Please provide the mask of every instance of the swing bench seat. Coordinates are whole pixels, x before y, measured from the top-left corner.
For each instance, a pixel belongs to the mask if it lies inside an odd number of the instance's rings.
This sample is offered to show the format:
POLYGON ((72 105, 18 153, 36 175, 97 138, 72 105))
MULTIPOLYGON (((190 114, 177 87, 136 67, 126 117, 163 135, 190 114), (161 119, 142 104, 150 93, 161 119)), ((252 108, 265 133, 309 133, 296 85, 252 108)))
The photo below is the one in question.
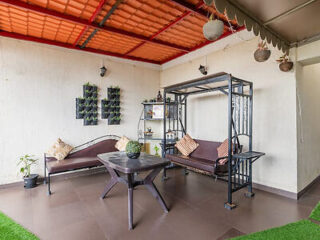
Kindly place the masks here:
POLYGON ((219 158, 217 149, 221 144, 221 142, 208 141, 196 139, 194 139, 199 145, 197 149, 188 156, 186 156, 179 154, 166 154, 166 158, 170 160, 174 164, 182 166, 192 170, 211 175, 222 175, 228 171, 227 163, 220 165, 219 161, 228 157, 219 158))

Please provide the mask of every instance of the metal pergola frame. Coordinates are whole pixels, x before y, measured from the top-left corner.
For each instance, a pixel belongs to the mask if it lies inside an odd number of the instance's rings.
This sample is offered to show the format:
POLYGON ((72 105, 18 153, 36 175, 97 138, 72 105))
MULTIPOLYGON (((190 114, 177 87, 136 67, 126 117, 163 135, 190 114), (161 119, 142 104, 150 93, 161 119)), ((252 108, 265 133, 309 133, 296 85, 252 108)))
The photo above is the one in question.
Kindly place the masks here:
MULTIPOLYGON (((253 197, 252 186, 252 163, 265 154, 258 152, 254 152, 252 149, 253 91, 253 83, 242 79, 237 78, 229 74, 223 72, 206 76, 193 80, 169 86, 164 88, 164 100, 168 94, 174 95, 174 100, 177 107, 178 116, 176 122, 172 124, 164 121, 163 126, 164 142, 162 151, 164 155, 171 146, 167 146, 167 125, 174 128, 169 130, 177 133, 177 138, 182 137, 187 133, 187 98, 191 95, 213 92, 218 91, 228 96, 228 173, 225 175, 215 176, 222 180, 228 182, 228 199, 224 206, 228 209, 232 209, 236 206, 232 201, 232 193, 237 191, 245 187, 248 187, 247 197, 253 197), (243 136, 247 137, 248 143, 248 151, 244 153, 240 153, 234 154, 233 146, 240 145, 239 140, 239 136, 243 136), (181 133, 179 136, 179 128, 181 133)), ((164 109, 166 109, 167 102, 164 102, 164 109)), ((166 114, 164 110, 164 120, 166 114)))

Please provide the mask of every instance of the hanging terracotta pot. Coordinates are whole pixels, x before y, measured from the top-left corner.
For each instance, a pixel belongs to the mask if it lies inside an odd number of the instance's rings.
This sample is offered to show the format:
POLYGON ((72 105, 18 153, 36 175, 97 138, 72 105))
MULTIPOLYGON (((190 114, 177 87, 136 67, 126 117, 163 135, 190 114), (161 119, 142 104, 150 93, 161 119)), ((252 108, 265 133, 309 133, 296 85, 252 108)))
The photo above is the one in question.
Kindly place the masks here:
POLYGON ((213 4, 213 0, 203 0, 203 1, 206 5, 211 6, 213 4))
POLYGON ((286 72, 290 71, 293 67, 293 62, 289 61, 285 61, 287 62, 283 62, 279 64, 279 69, 284 72, 286 72))
POLYGON ((271 51, 267 48, 266 43, 267 42, 261 42, 258 44, 258 48, 254 53, 254 57, 257 62, 263 62, 269 59, 270 55, 271 55, 271 51))
POLYGON ((222 21, 217 19, 213 20, 213 14, 212 14, 209 20, 203 27, 203 34, 206 39, 210 41, 213 41, 219 38, 222 34, 224 30, 224 25, 222 21))
POLYGON ((288 55, 285 54, 276 61, 280 63, 279 65, 279 69, 284 72, 286 72, 290 71, 293 67, 293 62, 289 60, 289 59, 288 55))

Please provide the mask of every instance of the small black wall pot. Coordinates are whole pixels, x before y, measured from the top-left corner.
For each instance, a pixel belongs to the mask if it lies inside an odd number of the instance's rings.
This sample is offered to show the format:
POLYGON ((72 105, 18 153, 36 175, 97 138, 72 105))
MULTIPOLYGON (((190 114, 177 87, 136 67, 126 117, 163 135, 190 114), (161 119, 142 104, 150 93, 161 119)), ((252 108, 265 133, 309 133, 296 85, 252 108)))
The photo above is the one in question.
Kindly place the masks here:
POLYGON ((30 176, 28 177, 24 177, 24 188, 28 189, 33 188, 37 186, 37 179, 39 175, 37 174, 30 174, 30 176))

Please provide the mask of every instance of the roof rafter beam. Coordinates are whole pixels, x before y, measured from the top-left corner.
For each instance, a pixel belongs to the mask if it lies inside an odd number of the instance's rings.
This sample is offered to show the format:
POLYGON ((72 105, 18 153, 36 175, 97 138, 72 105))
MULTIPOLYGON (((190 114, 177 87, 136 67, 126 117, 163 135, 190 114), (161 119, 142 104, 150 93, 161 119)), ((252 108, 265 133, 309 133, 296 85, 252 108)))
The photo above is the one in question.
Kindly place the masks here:
MULTIPOLYGON (((188 16, 193 12, 189 10, 188 10, 172 22, 154 34, 149 38, 151 40, 155 38, 160 35, 160 34, 164 32, 175 25, 188 16)), ((137 49, 145 44, 147 42, 142 42, 131 49, 127 52, 124 54, 127 55, 131 53, 137 49)), ((204 4, 203 0, 200 0, 196 7, 197 9, 201 8, 204 4)))
MULTIPOLYGON (((99 4, 91 16, 89 20, 89 23, 92 23, 95 19, 96 17, 100 12, 106 1, 107 0, 101 0, 99 4)), ((73 46, 76 46, 79 42, 83 36, 87 31, 89 28, 89 26, 84 26, 83 30, 80 33, 73 44, 73 46)))
POLYGON ((79 50, 81 51, 99 54, 115 57, 123 58, 129 60, 144 62, 155 64, 160 64, 160 62, 141 58, 132 56, 126 56, 122 54, 91 48, 87 48, 81 49, 80 47, 74 46, 71 44, 64 43, 46 39, 29 36, 24 35, 16 33, 9 32, 3 31, 0 30, 0 36, 14 38, 16 39, 28 41, 52 45, 69 49, 79 50))
MULTIPOLYGON (((99 24, 99 25, 101 28, 110 17, 118 7, 123 1, 124 0, 117 0, 116 2, 107 13, 99 24)), ((96 28, 88 37, 81 46, 81 48, 87 47, 86 46, 89 42, 96 34, 96 33, 100 30, 96 28)))
POLYGON ((109 32, 118 34, 137 39, 137 40, 146 41, 152 43, 179 50, 185 52, 191 51, 187 48, 155 39, 151 40, 147 37, 130 32, 112 27, 108 26, 100 26, 97 24, 88 22, 87 20, 82 19, 56 11, 34 5, 29 4, 18 0, 0 0, 0 3, 4 3, 8 5, 22 9, 31 11, 49 16, 81 25, 90 27, 109 32))

